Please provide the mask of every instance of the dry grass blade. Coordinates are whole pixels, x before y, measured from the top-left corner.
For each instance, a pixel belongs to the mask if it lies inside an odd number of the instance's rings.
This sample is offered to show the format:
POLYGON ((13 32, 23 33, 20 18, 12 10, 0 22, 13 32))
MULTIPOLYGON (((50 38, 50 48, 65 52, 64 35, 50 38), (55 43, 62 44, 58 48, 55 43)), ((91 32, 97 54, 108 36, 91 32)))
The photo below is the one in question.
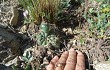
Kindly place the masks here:
POLYGON ((58 13, 61 0, 19 0, 20 2, 26 10, 28 10, 30 18, 31 19, 33 19, 31 20, 37 23, 39 23, 44 20, 50 23, 55 23, 56 14, 58 13), (43 16, 43 20, 42 18, 43 16))

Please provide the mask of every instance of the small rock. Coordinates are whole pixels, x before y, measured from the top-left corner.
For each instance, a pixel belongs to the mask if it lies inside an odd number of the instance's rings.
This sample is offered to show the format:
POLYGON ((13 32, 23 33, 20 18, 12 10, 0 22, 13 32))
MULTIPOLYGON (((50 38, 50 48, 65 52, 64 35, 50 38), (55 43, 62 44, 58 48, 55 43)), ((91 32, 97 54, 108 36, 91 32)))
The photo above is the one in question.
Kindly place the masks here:
POLYGON ((20 41, 21 40, 17 38, 16 34, 13 33, 6 30, 7 29, 0 28, 0 62, 5 63, 6 63, 11 60, 15 58, 16 56, 20 54, 20 49, 19 49, 21 45, 20 41))
POLYGON ((101 62, 96 64, 95 66, 95 70, 110 70, 110 61, 104 61, 106 62, 101 62))
POLYGON ((31 24, 30 23, 27 31, 29 32, 30 36, 31 35, 35 34, 38 30, 38 26, 36 24, 32 23, 31 24))
POLYGON ((50 55, 53 53, 49 51, 48 52, 47 50, 47 54, 50 55))
POLYGON ((63 28, 62 30, 67 34, 73 34, 73 32, 71 28, 63 28))
POLYGON ((11 25, 13 26, 17 26, 18 22, 19 13, 17 8, 15 7, 13 7, 12 10, 12 16, 10 22, 11 25))
POLYGON ((68 28, 68 32, 69 34, 73 34, 72 28, 68 28))
POLYGON ((65 32, 67 32, 67 29, 65 28, 61 29, 65 32))
POLYGON ((11 60, 4 65, 9 66, 13 64, 16 64, 17 62, 18 57, 14 58, 13 60, 11 60))
POLYGON ((26 33, 27 29, 27 26, 25 25, 20 28, 20 32, 18 33, 24 34, 22 33, 26 33))
POLYGON ((2 64, 0 64, 0 70, 12 70, 12 69, 9 65, 9 67, 2 64))

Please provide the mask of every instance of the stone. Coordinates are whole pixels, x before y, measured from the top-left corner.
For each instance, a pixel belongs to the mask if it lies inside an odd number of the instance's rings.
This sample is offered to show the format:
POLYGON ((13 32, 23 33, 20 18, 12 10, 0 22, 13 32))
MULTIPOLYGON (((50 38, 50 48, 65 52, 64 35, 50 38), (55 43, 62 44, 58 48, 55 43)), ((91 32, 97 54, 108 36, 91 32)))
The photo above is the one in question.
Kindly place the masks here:
POLYGON ((3 65, 4 64, 0 64, 0 70, 13 70, 12 67, 3 65))
POLYGON ((103 61, 105 62, 100 62, 95 65, 95 70, 110 70, 110 61, 103 61))
POLYGON ((25 25, 24 24, 21 28, 19 33, 23 34, 26 33, 27 29, 27 26, 25 25))
POLYGON ((17 64, 18 58, 17 56, 16 58, 15 58, 12 60, 11 60, 4 65, 6 66, 10 66, 14 64, 17 64))
POLYGON ((20 49, 19 49, 21 45, 20 41, 17 37, 16 34, 13 33, 6 30, 7 29, 0 28, 0 63, 6 63, 11 60, 13 59, 20 54, 20 49))
POLYGON ((2 0, 5 2, 1 2, 0 5, 0 27, 8 27, 9 24, 13 26, 17 26, 18 22, 19 17, 18 19, 19 16, 19 12, 17 8, 18 4, 18 0, 2 0))
POLYGON ((19 13, 17 8, 16 7, 12 7, 12 16, 10 22, 11 25, 13 26, 17 26, 18 22, 19 13))

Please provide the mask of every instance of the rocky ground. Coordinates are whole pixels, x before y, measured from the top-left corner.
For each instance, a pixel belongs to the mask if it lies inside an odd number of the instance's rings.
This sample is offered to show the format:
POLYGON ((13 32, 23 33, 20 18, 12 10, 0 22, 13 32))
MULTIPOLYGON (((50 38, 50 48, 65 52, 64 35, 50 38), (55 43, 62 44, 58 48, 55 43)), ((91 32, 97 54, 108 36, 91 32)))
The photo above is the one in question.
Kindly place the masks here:
MULTIPOLYGON (((22 56, 24 52, 28 51, 27 50, 32 52, 33 58, 34 56, 33 61, 31 64, 34 66, 40 66, 41 70, 43 70, 44 66, 48 64, 51 59, 52 58, 56 55, 60 56, 60 55, 63 51, 67 50, 72 47, 81 51, 85 54, 86 64, 86 68, 89 70, 110 70, 110 62, 108 61, 110 57, 110 38, 104 39, 99 39, 94 36, 95 37, 91 37, 88 34, 87 26, 88 26, 86 22, 85 22, 81 20, 85 20, 80 16, 81 15, 77 16, 77 12, 76 15, 75 13, 73 17, 77 17, 78 18, 74 18, 70 21, 67 22, 65 19, 67 18, 65 18, 58 22, 61 22, 61 24, 58 24, 58 28, 56 30, 61 38, 62 40, 61 44, 59 49, 52 48, 52 50, 50 47, 46 48, 42 46, 37 46, 36 42, 32 39, 32 35, 33 35, 38 32, 38 26, 34 24, 30 24, 26 25, 22 24, 22 19, 20 19, 22 16, 22 11, 19 9, 17 0, 4 0, 4 3, 2 0, 0 3, 0 69, 3 70, 12 70, 11 66, 14 64, 16 64, 19 68, 19 66, 22 67, 24 63, 24 67, 25 65, 26 64, 21 61, 23 60, 20 60, 20 56, 22 56), (80 27, 76 26, 79 24, 78 21, 81 21, 85 23, 86 24, 81 24, 82 25, 80 27), (66 26, 62 26, 63 22, 62 22, 63 20, 69 24, 65 25, 66 26), (71 27, 72 26, 74 27, 71 27), (75 27, 77 28, 74 28, 75 27), (81 41, 82 40, 84 41, 81 41)), ((69 14, 70 16, 70 12, 72 15, 72 12, 76 12, 77 11, 73 10, 75 11, 63 13, 65 14, 64 17, 69 14)), ((80 9, 79 14, 81 11, 80 9)))

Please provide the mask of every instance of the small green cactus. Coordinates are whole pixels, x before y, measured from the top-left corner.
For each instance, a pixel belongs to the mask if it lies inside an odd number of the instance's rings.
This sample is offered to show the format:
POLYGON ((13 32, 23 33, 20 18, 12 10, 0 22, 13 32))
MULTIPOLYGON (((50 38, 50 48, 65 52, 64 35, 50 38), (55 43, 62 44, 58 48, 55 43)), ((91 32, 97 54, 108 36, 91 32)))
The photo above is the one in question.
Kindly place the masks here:
POLYGON ((48 23, 47 23, 44 21, 43 21, 40 26, 40 30, 43 32, 48 33, 49 31, 49 27, 48 23))
POLYGON ((51 34, 50 32, 49 25, 47 23, 43 22, 42 22, 40 26, 40 31, 36 36, 38 45, 47 46, 51 45, 50 44, 55 47, 58 47, 60 43, 59 40, 58 36, 57 38, 56 35, 51 34))
POLYGON ((49 35, 47 38, 48 43, 55 47, 56 48, 58 48, 60 45, 59 38, 54 35, 49 35))
MULTIPOLYGON (((35 69, 31 69, 31 64, 30 64, 33 59, 33 57, 31 53, 29 52, 31 51, 25 51, 22 57, 21 58, 22 60, 26 62, 26 67, 22 69, 25 70, 33 70, 35 69)), ((13 65, 12 68, 14 70, 19 70, 19 68, 15 65, 13 65)))
POLYGON ((31 53, 29 52, 31 51, 27 51, 25 52, 24 53, 22 59, 24 61, 29 63, 30 62, 33 60, 33 57, 31 53))
POLYGON ((37 34, 37 41, 38 45, 41 45, 45 46, 43 45, 47 46, 48 45, 47 38, 48 37, 46 33, 46 36, 44 32, 40 32, 42 33, 37 34))

